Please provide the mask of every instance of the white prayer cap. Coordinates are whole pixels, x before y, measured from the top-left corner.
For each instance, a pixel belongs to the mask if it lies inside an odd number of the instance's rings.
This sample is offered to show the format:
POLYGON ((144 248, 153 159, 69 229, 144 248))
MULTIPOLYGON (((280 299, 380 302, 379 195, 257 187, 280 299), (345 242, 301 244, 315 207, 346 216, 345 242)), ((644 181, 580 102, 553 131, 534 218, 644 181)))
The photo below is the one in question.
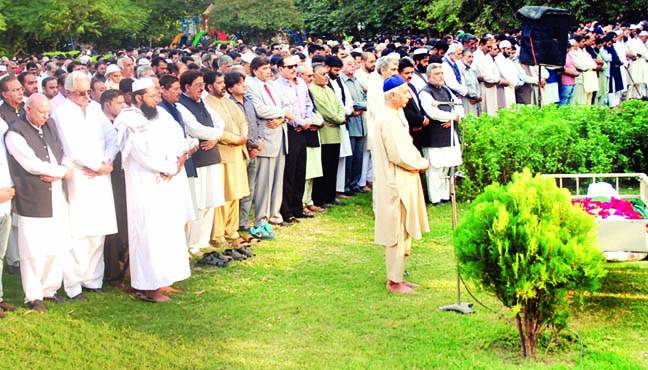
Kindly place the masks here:
POLYGON ((499 43, 499 47, 500 49, 507 48, 512 48, 512 44, 508 40, 504 40, 499 43))
POLYGON ((6 72, 7 70, 7 66, 3 64, 0 64, 0 72, 6 72))
POLYGON ((576 44, 576 40, 572 39, 569 39, 568 41, 571 47, 575 46, 576 44))
POLYGON ((352 51, 352 52, 363 53, 363 49, 360 47, 356 47, 358 48, 354 48, 352 51))
MULTIPOLYGON (((461 51, 463 48, 463 46, 461 44, 457 43, 451 43, 448 48, 447 53, 449 54, 453 54, 457 52, 457 51, 461 51)), ((510 43, 509 44, 510 46, 510 43)))
POLYGON ((84 55, 79 58, 79 62, 84 65, 89 63, 91 59, 90 56, 86 55, 84 55))
POLYGON ((429 53, 428 49, 424 48, 417 48, 413 53, 413 55, 428 54, 430 54, 429 53))
POLYGON ((621 35, 625 32, 622 30, 617 30, 615 31, 616 35, 621 35))
POLYGON ((641 31, 639 34, 639 36, 648 36, 648 31, 641 31))
POLYGON ((155 87, 154 83, 152 79, 148 77, 146 77, 134 81, 132 85, 132 91, 133 93, 141 90, 146 90, 144 89, 155 87))
POLYGON ((118 72, 122 71, 121 70, 118 66, 114 64, 111 64, 107 66, 106 71, 106 76, 107 76, 112 73, 118 72))
POLYGON ((146 58, 140 58, 138 61, 138 66, 150 66, 151 64, 151 62, 146 58))
POLYGON ((241 55, 241 60, 246 63, 250 64, 251 62, 256 56, 254 53, 250 52, 246 52, 241 55))
POLYGON ((630 29, 635 30, 636 30, 640 28, 639 25, 635 24, 631 24, 633 25, 630 25, 630 29))

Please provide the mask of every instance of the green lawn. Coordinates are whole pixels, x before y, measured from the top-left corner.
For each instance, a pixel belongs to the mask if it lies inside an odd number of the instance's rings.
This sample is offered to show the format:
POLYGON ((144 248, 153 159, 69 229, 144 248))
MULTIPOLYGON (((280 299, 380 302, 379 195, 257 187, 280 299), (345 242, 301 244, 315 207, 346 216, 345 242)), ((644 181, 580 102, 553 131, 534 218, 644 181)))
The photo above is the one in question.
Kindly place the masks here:
MULTIPOLYGON (((408 269, 412 280, 422 285, 417 296, 396 296, 385 291, 383 249, 372 243, 373 225, 369 195, 364 195, 319 217, 278 231, 278 240, 255 247, 257 258, 222 269, 195 267, 193 277, 178 285, 187 291, 165 304, 152 304, 136 301, 117 290, 89 295, 90 303, 67 302, 61 305, 50 305, 48 314, 40 315, 21 308, 0 322, 0 365, 3 369, 32 368, 46 369, 201 368, 438 368, 446 369, 499 368, 538 368, 627 369, 648 367, 648 262, 609 265, 609 274, 600 293, 587 299, 583 308, 571 322, 569 333, 576 340, 563 342, 547 351, 541 347, 538 362, 524 361, 518 357, 517 335, 507 310, 486 292, 476 291, 477 297, 497 313, 476 306, 476 315, 464 316, 439 311, 437 307, 454 302, 455 296, 454 260, 450 240, 450 206, 430 208, 431 232, 414 245, 408 269)), ((23 296, 16 275, 4 275, 7 301, 20 305, 23 296)))

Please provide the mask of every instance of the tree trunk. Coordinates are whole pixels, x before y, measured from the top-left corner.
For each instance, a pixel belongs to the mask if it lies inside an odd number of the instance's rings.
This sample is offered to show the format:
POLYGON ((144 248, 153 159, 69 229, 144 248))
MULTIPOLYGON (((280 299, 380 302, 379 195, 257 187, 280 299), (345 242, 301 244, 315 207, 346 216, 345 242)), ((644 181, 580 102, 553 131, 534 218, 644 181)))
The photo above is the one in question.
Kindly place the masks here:
POLYGON ((530 307, 530 305, 524 305, 521 313, 516 314, 516 323, 520 339, 520 348, 522 357, 536 359, 536 347, 538 335, 538 322, 537 313, 534 307, 530 307))

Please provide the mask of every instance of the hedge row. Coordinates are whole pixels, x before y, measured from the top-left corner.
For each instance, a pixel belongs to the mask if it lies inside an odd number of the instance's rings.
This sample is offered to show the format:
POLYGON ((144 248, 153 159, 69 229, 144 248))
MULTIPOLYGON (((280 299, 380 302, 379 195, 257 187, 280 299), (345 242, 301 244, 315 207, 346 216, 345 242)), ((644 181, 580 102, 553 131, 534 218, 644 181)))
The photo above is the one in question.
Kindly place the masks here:
POLYGON ((527 167, 533 172, 548 173, 637 172, 648 173, 648 102, 634 100, 624 102, 617 110, 604 107, 580 106, 557 107, 553 105, 540 108, 533 106, 516 106, 510 109, 502 110, 495 116, 470 117, 462 122, 464 171, 468 177, 459 183, 458 194, 465 199, 473 199, 488 185, 494 182, 507 183, 513 174, 527 167))

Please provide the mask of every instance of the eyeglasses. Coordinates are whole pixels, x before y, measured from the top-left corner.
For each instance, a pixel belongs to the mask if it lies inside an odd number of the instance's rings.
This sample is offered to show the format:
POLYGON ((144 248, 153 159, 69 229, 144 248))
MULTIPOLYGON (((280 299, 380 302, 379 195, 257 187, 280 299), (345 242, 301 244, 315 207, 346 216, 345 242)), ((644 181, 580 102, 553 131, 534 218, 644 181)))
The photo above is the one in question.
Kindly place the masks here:
POLYGON ((297 67, 297 65, 295 64, 291 65, 285 65, 283 66, 284 68, 293 69, 297 67))

